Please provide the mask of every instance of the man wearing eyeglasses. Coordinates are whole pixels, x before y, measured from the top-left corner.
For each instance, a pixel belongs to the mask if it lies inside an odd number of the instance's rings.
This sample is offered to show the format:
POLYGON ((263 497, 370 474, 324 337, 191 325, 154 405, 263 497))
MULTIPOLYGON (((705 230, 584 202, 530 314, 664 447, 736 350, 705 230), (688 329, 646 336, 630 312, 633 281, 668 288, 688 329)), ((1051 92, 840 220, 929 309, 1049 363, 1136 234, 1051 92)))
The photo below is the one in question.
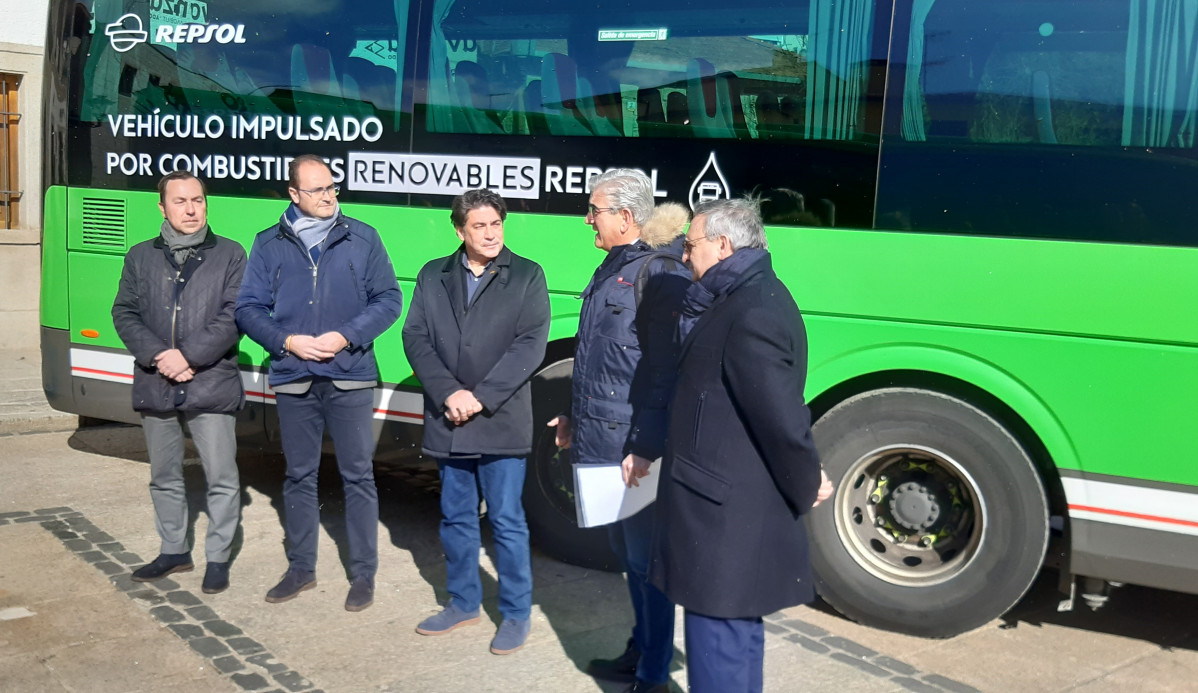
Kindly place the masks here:
POLYGON ((300 155, 289 164, 289 194, 292 202, 277 224, 259 233, 253 243, 236 310, 237 325, 270 354, 269 384, 275 393, 286 471, 283 494, 289 570, 265 598, 270 603, 286 602, 316 584, 315 569, 319 528, 317 480, 324 429, 331 434, 344 489, 351 584, 344 608, 358 612, 372 605, 377 561, 378 502, 372 463, 376 440, 372 431, 374 389, 379 378, 372 342, 398 319, 403 301, 389 257, 375 229, 342 213, 337 202, 338 187, 326 162, 316 155, 300 155))
MULTIPOLYGON (((691 281, 681 259, 681 234, 689 216, 685 208, 669 202, 655 208, 651 181, 642 171, 615 168, 590 179, 591 192, 586 220, 595 232, 595 245, 607 253, 582 295, 583 302, 575 353, 571 414, 553 418, 558 446, 570 449, 574 464, 622 464, 625 484, 632 486, 651 472, 651 462, 661 456, 665 446, 668 407, 673 388, 677 346, 674 335, 682 298, 691 281)), ((635 693, 668 691, 669 666, 673 653, 674 605, 646 580, 655 510, 652 504, 637 514, 608 526, 611 544, 626 573, 636 623, 624 653, 613 659, 593 659, 587 670, 596 678, 629 683, 627 690, 635 693)))
POLYGON ((679 323, 681 342, 676 390, 670 413, 670 435, 657 497, 658 523, 650 572, 652 583, 683 608, 689 689, 692 693, 759 692, 763 686, 764 627, 762 616, 814 598, 806 535, 800 517, 832 494, 832 484, 822 472, 810 429, 811 417, 803 398, 807 359, 806 335, 798 306, 772 269, 758 203, 753 200, 721 200, 698 205, 686 238, 686 258, 696 280, 687 290, 679 323))

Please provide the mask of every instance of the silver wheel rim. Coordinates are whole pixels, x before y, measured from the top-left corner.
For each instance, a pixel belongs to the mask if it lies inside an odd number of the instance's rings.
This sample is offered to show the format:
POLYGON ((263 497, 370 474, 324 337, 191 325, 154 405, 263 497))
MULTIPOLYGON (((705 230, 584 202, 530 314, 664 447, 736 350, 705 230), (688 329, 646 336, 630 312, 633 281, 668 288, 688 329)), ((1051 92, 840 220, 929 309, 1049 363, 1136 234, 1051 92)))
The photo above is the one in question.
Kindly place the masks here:
POLYGON ((950 456, 941 451, 920 445, 904 444, 878 448, 861 457, 851 465, 840 481, 834 507, 836 528, 842 543, 854 560, 869 573, 892 584, 914 587, 929 586, 947 581, 964 571, 979 553, 988 521, 986 504, 977 484, 969 473, 950 456))

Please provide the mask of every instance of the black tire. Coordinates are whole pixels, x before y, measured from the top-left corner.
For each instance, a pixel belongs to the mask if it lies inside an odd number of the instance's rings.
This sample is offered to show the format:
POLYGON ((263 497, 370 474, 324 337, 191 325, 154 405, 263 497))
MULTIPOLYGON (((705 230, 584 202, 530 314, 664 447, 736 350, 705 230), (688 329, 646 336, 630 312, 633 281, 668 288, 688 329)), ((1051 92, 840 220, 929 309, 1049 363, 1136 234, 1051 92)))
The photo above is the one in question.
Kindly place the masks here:
POLYGON ((807 523, 818 590, 823 599, 847 617, 867 625, 925 637, 949 637, 974 628, 1002 615, 1021 598, 1041 570, 1049 536, 1048 504, 1039 473, 1026 451, 1006 429, 983 411, 959 399, 931 391, 896 388, 864 392, 837 405, 817 422, 813 430, 824 468, 836 487, 835 496, 808 515, 807 523))
POLYGON ((532 541, 549 555, 565 562, 593 569, 617 570, 617 560, 612 552, 605 527, 583 529, 578 527, 574 502, 573 472, 567 450, 558 454, 554 430, 545 424, 556 415, 570 412, 573 359, 566 359, 549 365, 536 374, 531 381, 534 418, 533 449, 528 462, 523 501, 532 541))

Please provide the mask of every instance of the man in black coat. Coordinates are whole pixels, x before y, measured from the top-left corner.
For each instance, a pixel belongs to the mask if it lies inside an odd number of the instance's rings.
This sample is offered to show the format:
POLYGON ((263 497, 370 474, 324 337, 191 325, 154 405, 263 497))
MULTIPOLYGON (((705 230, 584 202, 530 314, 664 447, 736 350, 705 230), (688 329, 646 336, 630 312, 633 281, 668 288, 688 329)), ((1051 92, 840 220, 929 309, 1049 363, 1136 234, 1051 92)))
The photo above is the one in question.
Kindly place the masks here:
POLYGON ((529 380, 544 358, 550 318, 546 279, 540 265, 512 253, 504 244, 503 224, 507 213, 505 201, 491 190, 470 190, 452 200, 451 220, 463 245, 449 256, 428 262, 420 271, 402 334, 406 355, 423 388, 425 401, 423 453, 437 459, 442 482, 440 535, 446 556, 449 600, 443 610, 418 624, 417 633, 436 636, 478 621, 482 591, 478 562, 480 543, 478 488, 482 493, 495 537, 500 610, 504 618, 489 648, 493 654, 508 654, 520 648, 529 634, 532 584, 528 531, 521 499, 528 455, 532 444, 532 407, 529 380))
POLYGON ((806 537, 800 516, 831 494, 831 485, 821 471, 810 428, 810 414, 803 401, 807 352, 803 320, 791 295, 772 270, 758 206, 752 200, 724 200, 700 206, 687 234, 685 253, 695 279, 687 293, 680 322, 681 352, 664 466, 658 490, 658 517, 650 579, 670 600, 684 607, 689 691, 693 693, 761 691, 764 633, 761 617, 785 607, 810 601, 814 596, 806 537))
POLYGON ((201 589, 207 593, 219 592, 228 587, 229 557, 240 514, 240 482, 236 464, 235 415, 245 401, 236 351, 240 336, 233 315, 247 256, 240 243, 215 235, 207 225, 205 188, 200 180, 186 171, 175 171, 159 181, 160 207, 164 220, 156 237, 133 246, 126 256, 112 315, 117 334, 134 357, 133 407, 140 412, 150 460, 150 492, 161 542, 160 555, 131 574, 134 581, 150 581, 193 568, 188 541, 188 506, 183 473, 184 421, 199 452, 207 485, 208 532, 205 545, 207 566, 201 589))

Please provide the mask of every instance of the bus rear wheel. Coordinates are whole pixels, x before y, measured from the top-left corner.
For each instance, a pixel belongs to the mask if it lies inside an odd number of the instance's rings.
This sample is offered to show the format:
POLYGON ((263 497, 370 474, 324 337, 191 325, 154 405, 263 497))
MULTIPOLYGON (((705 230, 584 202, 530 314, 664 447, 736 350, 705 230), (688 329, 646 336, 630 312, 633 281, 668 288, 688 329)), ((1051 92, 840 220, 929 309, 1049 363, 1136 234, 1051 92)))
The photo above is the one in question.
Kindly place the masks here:
POLYGON ((616 570, 618 563, 609 545, 607 527, 581 528, 577 525, 575 506, 573 470, 566 450, 558 450, 555 441, 555 430, 544 424, 559 414, 568 413, 570 409, 573 359, 565 359, 547 366, 533 376, 531 383, 534 416, 533 449, 528 461, 523 500, 531 537, 534 543, 552 557, 579 566, 604 570, 616 570))
POLYGON ((927 637, 948 637, 975 628, 1003 614, 1022 597, 1041 569, 1049 534, 1048 504, 1036 465, 1016 439, 991 416, 963 400, 927 390, 895 388, 862 393, 835 406, 812 427, 825 471, 837 486, 833 499, 807 517, 819 594, 843 615, 870 626, 927 637))

